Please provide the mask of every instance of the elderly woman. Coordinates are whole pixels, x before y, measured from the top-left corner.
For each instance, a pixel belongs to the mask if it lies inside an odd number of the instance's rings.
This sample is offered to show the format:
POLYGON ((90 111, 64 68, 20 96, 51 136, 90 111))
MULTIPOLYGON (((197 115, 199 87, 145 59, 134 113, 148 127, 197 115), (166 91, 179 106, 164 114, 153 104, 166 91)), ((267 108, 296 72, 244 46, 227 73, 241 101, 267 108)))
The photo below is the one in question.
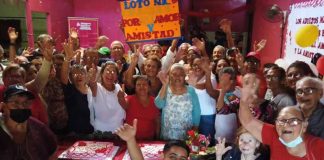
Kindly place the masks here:
POLYGON ((317 137, 322 137, 320 138, 324 139, 324 106, 320 101, 320 100, 323 95, 323 83, 320 79, 316 78, 309 77, 305 77, 296 82, 296 98, 299 106, 303 112, 308 121, 307 133, 317 137))
POLYGON ((149 79, 144 76, 138 76, 134 79, 135 83, 135 95, 130 95, 126 97, 127 106, 126 111, 126 120, 125 118, 126 123, 131 124, 135 118, 138 120, 138 127, 141 128, 137 131, 136 138, 136 139, 143 140, 152 140, 159 137, 160 129, 160 113, 158 109, 154 103, 154 97, 149 95, 149 91, 151 86, 150 83, 149 79))
MULTIPOLYGON (((144 70, 144 75, 146 75, 151 84, 149 92, 150 95, 156 97, 158 93, 162 86, 162 84, 157 75, 161 68, 161 63, 157 56, 150 56, 149 58, 145 59, 143 68, 144 67, 143 72, 144 70)), ((133 91, 135 87, 133 75, 135 74, 136 65, 137 65, 139 58, 139 53, 136 53, 132 55, 132 57, 130 65, 125 74, 125 80, 124 78, 125 86, 128 92, 126 93, 129 94, 134 93, 134 91, 133 91)))
POLYGON ((161 75, 160 76, 161 81, 163 85, 158 96, 156 97, 155 102, 158 108, 162 109, 161 137, 165 140, 177 139, 184 140, 186 137, 186 132, 191 129, 197 129, 199 125, 200 119, 200 106, 197 95, 194 89, 190 86, 186 86, 185 81, 185 70, 181 64, 173 64, 170 69, 169 78, 165 76, 161 75))
POLYGON ((72 59, 75 54, 72 47, 71 43, 64 43, 63 45, 66 57, 65 58, 62 65, 60 79, 63 85, 64 99, 68 115, 67 130, 77 135, 86 134, 91 134, 94 130, 93 126, 90 123, 90 112, 89 103, 91 96, 88 96, 89 94, 91 95, 91 91, 87 84, 87 72, 85 67, 81 65, 74 65, 71 67, 69 66, 72 59))
POLYGON ((215 147, 216 151, 216 160, 222 160, 222 158, 225 160, 265 160, 269 159, 268 155, 266 151, 262 150, 262 144, 250 133, 245 129, 245 128, 241 127, 237 130, 236 144, 232 146, 228 146, 226 148, 225 145, 226 139, 218 138, 218 143, 215 147))
POLYGON ((115 131, 118 127, 122 125, 125 117, 125 111, 126 105, 124 97, 124 93, 120 86, 117 82, 118 72, 117 64, 108 60, 101 68, 100 73, 101 82, 100 83, 96 81, 96 71, 92 68, 90 72, 90 86, 92 93, 93 98, 90 107, 93 108, 93 115, 91 115, 91 120, 95 130, 98 131, 115 131))
POLYGON ((275 123, 275 126, 270 124, 264 123, 254 118, 253 117, 249 109, 249 105, 253 102, 252 101, 258 96, 255 94, 259 84, 259 80, 257 79, 255 75, 248 74, 244 76, 244 82, 242 91, 241 95, 241 99, 239 113, 239 117, 242 124, 254 137, 264 144, 269 145, 271 153, 271 159, 283 159, 287 160, 298 159, 318 160, 323 158, 324 141, 319 138, 314 137, 305 133, 306 132, 307 124, 306 120, 302 112, 299 108, 295 107, 285 107, 280 111, 275 123))

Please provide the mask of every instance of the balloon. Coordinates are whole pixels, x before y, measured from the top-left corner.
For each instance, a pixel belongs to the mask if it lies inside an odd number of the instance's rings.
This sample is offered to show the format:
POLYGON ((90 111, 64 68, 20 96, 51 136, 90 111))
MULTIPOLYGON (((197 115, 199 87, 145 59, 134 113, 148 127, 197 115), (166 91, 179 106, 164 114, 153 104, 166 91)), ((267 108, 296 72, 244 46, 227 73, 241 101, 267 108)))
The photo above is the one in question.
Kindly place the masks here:
POLYGON ((321 75, 324 75, 324 56, 321 56, 318 60, 316 64, 317 69, 321 75))
POLYGON ((287 70, 287 69, 289 65, 285 60, 280 58, 281 59, 277 59, 275 62, 276 65, 277 63, 277 65, 285 70, 287 70))
POLYGON ((316 25, 308 24, 299 28, 295 35, 295 40, 297 44, 301 47, 308 47, 312 45, 317 39, 319 35, 319 30, 317 26, 316 25))

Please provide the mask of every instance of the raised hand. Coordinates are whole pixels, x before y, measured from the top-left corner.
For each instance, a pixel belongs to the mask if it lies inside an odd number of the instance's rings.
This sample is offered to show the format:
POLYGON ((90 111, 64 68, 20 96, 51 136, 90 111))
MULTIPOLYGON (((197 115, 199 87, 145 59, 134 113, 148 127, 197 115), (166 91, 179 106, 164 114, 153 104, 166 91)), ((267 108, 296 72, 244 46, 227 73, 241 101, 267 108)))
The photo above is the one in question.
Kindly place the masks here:
POLYGON ((8 35, 11 43, 15 43, 17 38, 18 38, 19 33, 17 32, 16 32, 15 28, 11 27, 9 27, 8 30, 8 35))
POLYGON ((205 50, 205 41, 202 37, 199 41, 199 39, 195 37, 195 38, 192 39, 192 41, 193 45, 197 47, 201 52, 205 50))
POLYGON ((94 63, 93 65, 92 63, 92 67, 89 69, 88 74, 88 80, 90 84, 96 83, 97 77, 97 68, 94 63))
POLYGON ((225 138, 221 139, 219 136, 217 139, 218 140, 218 144, 216 144, 215 148, 216 152, 216 156, 217 160, 220 159, 221 159, 222 156, 228 151, 232 149, 232 148, 233 147, 229 146, 225 148, 225 144, 226 140, 225 138))
POLYGON ((230 79, 231 77, 231 75, 227 73, 223 73, 220 78, 219 80, 220 82, 220 88, 226 92, 229 91, 232 84, 232 81, 234 81, 230 79))
POLYGON ((257 100, 257 92, 259 87, 260 81, 255 74, 246 74, 243 78, 243 88, 241 90, 241 94, 240 103, 249 105, 250 104, 255 101, 256 98, 257 100))
POLYGON ((160 71, 157 76, 160 80, 163 85, 165 85, 169 83, 169 78, 167 74, 168 73, 166 73, 162 71, 160 71))
POLYGON ((70 33, 69 34, 70 38, 77 39, 78 37, 78 30, 77 29, 73 27, 73 28, 70 29, 70 33))
POLYGON ((53 53, 54 49, 54 45, 53 47, 50 43, 44 43, 46 44, 42 47, 41 52, 44 58, 48 61, 52 61, 53 53))
POLYGON ((29 48, 25 48, 22 53, 22 57, 23 56, 27 57, 32 56, 33 48, 27 47, 29 48))
POLYGON ((133 120, 133 124, 132 126, 128 124, 125 124, 116 130, 115 133, 122 139, 127 142, 128 141, 134 139, 135 139, 137 128, 137 119, 135 119, 133 120))
POLYGON ((62 44, 64 51, 65 55, 65 59, 68 61, 69 61, 78 53, 74 51, 73 50, 73 45, 72 40, 68 40, 67 42, 67 40, 63 43, 62 44))
POLYGON ((266 45, 267 41, 266 39, 262 39, 258 44, 257 42, 255 49, 256 47, 255 51, 258 52, 262 50, 266 45))
POLYGON ((198 82, 198 78, 195 74, 193 70, 192 69, 189 71, 187 83, 192 86, 196 86, 197 82, 198 82))
POLYGON ((220 27, 223 31, 223 32, 227 33, 231 32, 231 29, 232 21, 231 21, 227 19, 222 19, 219 23, 220 27))
POLYGON ((205 57, 203 57, 202 59, 201 57, 201 62, 199 66, 202 70, 206 73, 211 71, 210 66, 210 62, 209 58, 205 57))

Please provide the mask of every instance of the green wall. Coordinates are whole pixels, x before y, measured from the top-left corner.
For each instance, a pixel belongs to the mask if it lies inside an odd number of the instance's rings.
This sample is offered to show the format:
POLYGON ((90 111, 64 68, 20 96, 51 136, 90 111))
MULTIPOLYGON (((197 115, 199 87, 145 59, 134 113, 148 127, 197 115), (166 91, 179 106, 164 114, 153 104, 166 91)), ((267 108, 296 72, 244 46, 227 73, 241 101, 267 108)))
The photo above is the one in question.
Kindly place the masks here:
MULTIPOLYGON (((26 47, 27 45, 27 32, 25 16, 25 6, 24 2, 20 1, 19 0, 19 4, 12 4, 1 2, 0 3, 0 19, 7 20, 20 20, 21 32, 23 32, 18 34, 22 37, 22 47, 26 47)), ((34 37, 35 41, 36 40, 38 35, 42 33, 47 33, 46 14, 46 13, 37 12, 33 12, 32 15, 33 19, 34 37)))

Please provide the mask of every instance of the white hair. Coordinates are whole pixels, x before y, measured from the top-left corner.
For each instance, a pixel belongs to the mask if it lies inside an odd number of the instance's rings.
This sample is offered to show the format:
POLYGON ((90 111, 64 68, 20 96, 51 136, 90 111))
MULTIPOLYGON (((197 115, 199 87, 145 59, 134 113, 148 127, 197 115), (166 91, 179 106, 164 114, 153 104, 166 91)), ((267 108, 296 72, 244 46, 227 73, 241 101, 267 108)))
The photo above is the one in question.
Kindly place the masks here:
POLYGON ((307 77, 304 77, 301 79, 297 81, 296 86, 297 86, 305 82, 309 82, 308 81, 313 84, 314 84, 316 88, 322 91, 323 91, 324 87, 324 85, 322 81, 318 78, 306 76, 307 77))

